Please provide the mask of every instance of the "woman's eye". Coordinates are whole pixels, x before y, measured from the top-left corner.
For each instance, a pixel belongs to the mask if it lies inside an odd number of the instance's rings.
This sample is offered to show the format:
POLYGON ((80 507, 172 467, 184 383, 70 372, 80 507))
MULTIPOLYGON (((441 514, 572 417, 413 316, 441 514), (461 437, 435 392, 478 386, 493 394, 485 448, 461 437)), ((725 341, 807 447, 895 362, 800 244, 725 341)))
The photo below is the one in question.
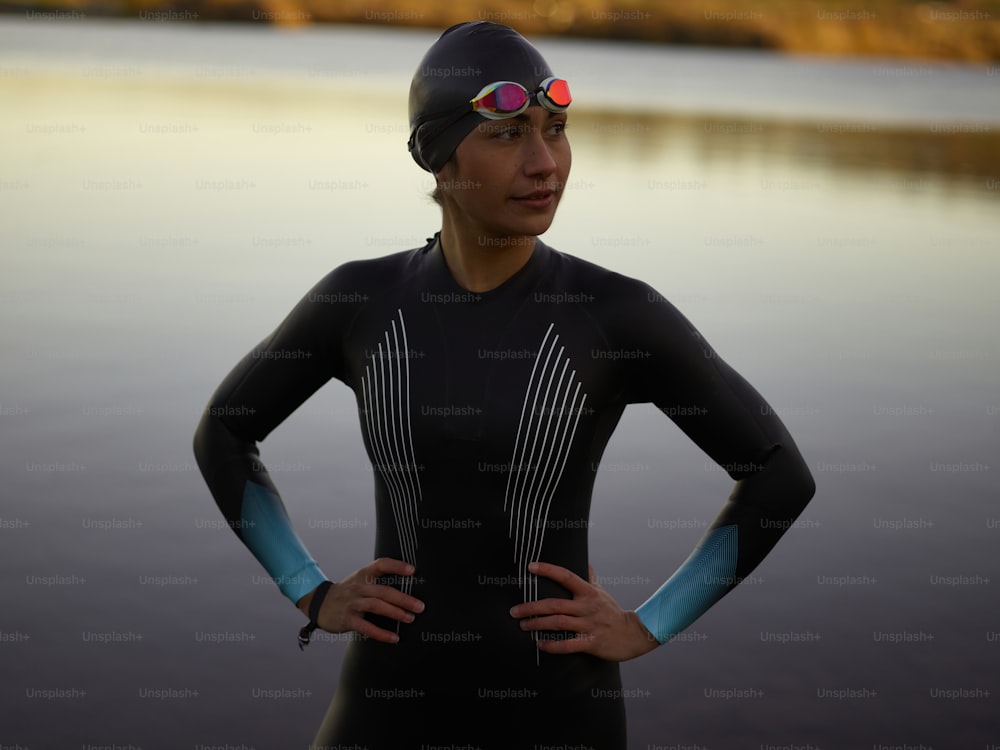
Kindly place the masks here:
POLYGON ((552 126, 549 131, 555 135, 560 135, 566 131, 567 123, 563 121, 556 121, 552 126))
POLYGON ((506 139, 511 139, 519 135, 521 131, 521 128, 515 126, 501 129, 495 134, 495 138, 506 139))

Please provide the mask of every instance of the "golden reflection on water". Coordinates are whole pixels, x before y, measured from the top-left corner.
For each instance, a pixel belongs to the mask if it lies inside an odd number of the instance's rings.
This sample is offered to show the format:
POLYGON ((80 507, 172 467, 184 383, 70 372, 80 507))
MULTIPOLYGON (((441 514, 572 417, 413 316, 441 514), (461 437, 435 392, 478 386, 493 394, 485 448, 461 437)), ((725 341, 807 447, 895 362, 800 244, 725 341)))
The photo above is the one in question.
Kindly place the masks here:
POLYGON ((907 128, 860 122, 838 121, 794 122, 795 121, 658 115, 646 113, 597 112, 582 110, 573 112, 571 126, 573 139, 599 143, 603 155, 646 163, 681 144, 708 167, 726 163, 737 169, 744 160, 761 157, 788 159, 806 166, 853 173, 889 171, 899 174, 899 187, 918 187, 922 176, 946 177, 953 181, 994 190, 1000 198, 1000 127, 977 123, 946 123, 907 128))
MULTIPOLYGON (((0 102, 8 116, 0 151, 15 168, 19 146, 38 145, 49 134, 48 145, 60 152, 59 136, 75 135, 69 125, 99 125, 78 139, 81 146, 115 130, 117 134, 181 135, 186 122, 193 139, 160 138, 156 148, 184 150, 201 146, 222 128, 226 139, 216 144, 218 148, 237 148, 241 136, 274 135, 282 148, 321 142, 325 132, 346 136, 343 124, 363 121, 353 134, 373 137, 325 145, 346 152, 370 143, 405 155, 406 123, 405 96, 390 98, 381 91, 344 88, 303 77, 258 77, 231 79, 199 75, 73 76, 23 72, 20 76, 6 78, 0 88, 0 102), (298 144, 280 136, 299 135, 298 144), (198 135, 198 122, 206 123, 198 135)), ((993 178, 992 189, 1000 190, 1000 127, 982 123, 946 123, 907 127, 832 120, 803 121, 713 117, 596 111, 576 106, 570 113, 570 132, 574 146, 593 147, 603 159, 618 159, 645 164, 683 145, 689 154, 711 167, 725 164, 737 170, 744 161, 764 155, 831 170, 854 172, 886 170, 900 174, 902 188, 908 179, 931 174, 968 184, 993 178)), ((127 143, 118 143, 108 158, 126 157, 127 143)))

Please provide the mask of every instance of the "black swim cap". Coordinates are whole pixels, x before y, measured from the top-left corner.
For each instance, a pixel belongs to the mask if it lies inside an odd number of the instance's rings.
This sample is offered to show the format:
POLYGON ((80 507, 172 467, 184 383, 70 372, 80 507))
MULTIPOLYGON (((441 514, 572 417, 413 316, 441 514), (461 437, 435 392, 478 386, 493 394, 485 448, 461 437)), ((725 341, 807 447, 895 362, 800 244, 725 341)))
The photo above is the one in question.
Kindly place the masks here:
POLYGON ((515 30, 505 25, 482 21, 459 23, 445 30, 427 52, 412 79, 409 96, 409 117, 411 132, 408 147, 417 165, 433 173, 440 170, 466 135, 486 118, 471 109, 470 102, 485 85, 500 81, 518 82, 530 91, 535 91, 552 73, 541 54, 515 30))

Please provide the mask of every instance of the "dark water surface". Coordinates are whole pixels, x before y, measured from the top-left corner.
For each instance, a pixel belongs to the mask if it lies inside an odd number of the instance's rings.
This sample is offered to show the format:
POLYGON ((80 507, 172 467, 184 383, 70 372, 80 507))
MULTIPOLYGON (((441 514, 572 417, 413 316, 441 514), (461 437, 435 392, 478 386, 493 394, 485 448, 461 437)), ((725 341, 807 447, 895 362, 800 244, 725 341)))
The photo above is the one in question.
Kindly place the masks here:
MULTIPOLYGON (((433 187, 406 155, 405 85, 419 54, 388 33, 364 65, 333 75, 300 75, 331 64, 321 45, 305 46, 293 68, 277 62, 289 39, 264 31, 168 31, 153 24, 95 26, 95 34, 5 23, 0 51, 0 220, 4 229, 0 281, 0 466, 5 480, 0 518, 0 748, 305 748, 333 695, 344 639, 326 634, 304 654, 294 644, 301 619, 224 524, 195 467, 189 443, 201 410, 222 375, 328 270, 343 261, 417 246, 439 227, 437 210, 423 195, 433 187), (195 57, 169 67, 169 39, 195 57)), ((798 441, 819 485, 813 504, 754 575, 676 641, 624 666, 632 749, 1000 748, 1000 512, 998 508, 1000 167, 996 75, 964 69, 880 77, 907 83, 874 90, 870 71, 748 57, 791 80, 830 80, 831 91, 868 91, 837 106, 804 83, 800 108, 786 90, 738 115, 695 105, 639 114, 581 102, 569 122, 575 168, 547 243, 649 282, 683 310, 722 354, 768 398, 798 441)), ((637 607, 684 560, 730 491, 730 481, 660 413, 645 405, 629 409, 608 448, 594 495, 591 563, 622 606, 637 607)), ((371 470, 362 449, 353 393, 331 382, 261 446, 301 537, 329 576, 340 577, 370 560, 374 537, 371 470)), ((715 93, 697 86, 701 102, 724 101, 738 81, 721 76, 715 93)), ((601 45, 553 46, 567 60, 591 60, 601 45)), ((591 90, 613 101, 614 55, 591 90)), ((700 53, 731 71, 733 58, 700 53)), ((649 68, 664 63, 647 48, 649 68)))

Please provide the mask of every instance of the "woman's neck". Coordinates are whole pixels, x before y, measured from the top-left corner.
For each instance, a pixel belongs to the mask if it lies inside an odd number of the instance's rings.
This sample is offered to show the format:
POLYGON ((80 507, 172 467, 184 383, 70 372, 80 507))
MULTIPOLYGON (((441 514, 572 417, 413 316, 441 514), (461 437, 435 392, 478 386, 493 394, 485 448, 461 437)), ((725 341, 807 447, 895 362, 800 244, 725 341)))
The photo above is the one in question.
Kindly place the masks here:
POLYGON ((498 287, 520 270, 529 260, 535 247, 536 237, 532 235, 516 236, 493 236, 462 230, 453 223, 444 220, 439 238, 446 263, 455 281, 463 288, 472 292, 486 292, 498 287))

